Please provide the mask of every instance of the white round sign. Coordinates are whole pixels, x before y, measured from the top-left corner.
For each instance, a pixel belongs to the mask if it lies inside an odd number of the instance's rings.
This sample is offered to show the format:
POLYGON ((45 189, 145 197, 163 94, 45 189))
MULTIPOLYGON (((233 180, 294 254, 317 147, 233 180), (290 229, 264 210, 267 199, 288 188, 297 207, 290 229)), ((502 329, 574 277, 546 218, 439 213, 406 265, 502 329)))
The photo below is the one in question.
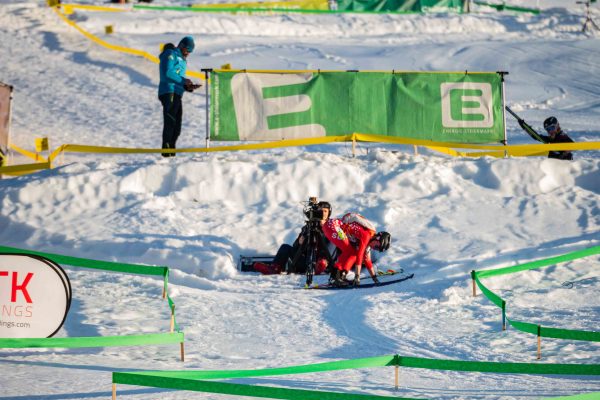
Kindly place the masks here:
POLYGON ((33 255, 23 254, 0 254, 0 338, 35 338, 52 337, 63 325, 71 303, 71 288, 69 280, 63 269, 57 264, 45 258, 33 255))

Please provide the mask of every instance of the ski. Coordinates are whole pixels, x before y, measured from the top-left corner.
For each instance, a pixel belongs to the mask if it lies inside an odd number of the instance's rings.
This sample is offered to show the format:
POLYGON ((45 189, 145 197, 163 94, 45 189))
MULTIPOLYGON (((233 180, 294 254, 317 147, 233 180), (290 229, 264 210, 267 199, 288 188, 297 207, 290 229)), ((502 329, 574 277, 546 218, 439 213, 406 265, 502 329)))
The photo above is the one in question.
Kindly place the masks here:
POLYGON ((381 281, 377 284, 373 282, 369 283, 361 283, 360 285, 356 286, 349 281, 347 285, 337 286, 328 283, 320 285, 316 285, 305 287, 305 289, 316 290, 334 290, 357 289, 364 289, 376 287, 380 287, 402 282, 414 278, 414 273, 402 276, 391 280, 381 281))

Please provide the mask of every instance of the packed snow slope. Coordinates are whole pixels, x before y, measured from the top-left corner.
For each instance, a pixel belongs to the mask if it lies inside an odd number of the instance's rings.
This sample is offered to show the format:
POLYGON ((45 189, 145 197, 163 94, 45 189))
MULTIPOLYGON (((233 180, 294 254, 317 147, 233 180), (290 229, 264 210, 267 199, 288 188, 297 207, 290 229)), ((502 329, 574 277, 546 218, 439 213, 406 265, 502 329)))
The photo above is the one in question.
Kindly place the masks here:
MULTIPOLYGON (((155 155, 111 156, 67 154, 58 168, 0 182, 0 244, 82 257, 171 267, 170 292, 177 306, 178 321, 186 335, 186 362, 179 362, 177 345, 121 348, 0 350, 1 400, 109 398, 112 371, 139 369, 240 369, 282 366, 388 354, 464 360, 534 362, 536 353, 536 337, 511 329, 501 332, 500 311, 482 296, 471 297, 469 271, 523 263, 600 244, 600 158, 596 152, 577 152, 572 163, 538 157, 505 159, 454 159, 421 149, 360 144, 355 158, 347 144, 255 152, 184 154, 167 160, 155 155), (332 202, 334 215, 356 210, 393 235, 392 248, 379 258, 379 265, 416 273, 412 281, 370 290, 326 292, 300 290, 301 276, 264 276, 236 271, 239 255, 273 254, 281 244, 293 242, 303 223, 302 204, 310 195, 332 202)), ((230 63, 239 68, 300 69, 508 70, 507 102, 538 129, 546 116, 555 114, 574 141, 597 141, 600 106, 600 42, 597 35, 581 33, 582 8, 573 1, 540 2, 544 12, 538 16, 484 11, 468 15, 249 15, 131 12, 118 14, 78 12, 71 18, 98 36, 110 21, 117 27, 110 42, 157 53, 158 45, 192 33, 199 43, 189 62, 193 70, 230 63)), ((162 126, 161 108, 156 96, 157 66, 143 59, 112 52, 93 44, 38 2, 0 1, 0 81, 14 85, 13 143, 31 149, 35 137, 48 136, 52 147, 65 143, 158 148, 162 126)), ((394 391, 392 370, 370 369, 292 377, 249 379, 242 382, 308 389, 445 399, 525 399, 600 391, 598 378, 484 374, 402 369, 399 392, 394 391)), ((169 328, 169 311, 160 297, 162 281, 151 278, 89 271, 68 267, 75 301, 60 336, 90 336, 166 332, 169 328)), ((598 256, 543 269, 489 279, 489 287, 510 302, 509 317, 566 329, 597 330, 600 313, 598 256)), ((599 364, 600 347, 597 343, 543 339, 543 362, 599 364)), ((201 147, 205 138, 204 94, 184 96, 184 125, 179 147, 201 147)), ((183 392, 120 386, 119 399, 154 399, 225 398, 183 392)), ((509 142, 531 142, 509 119, 509 142)), ((533 1, 515 1, 511 4, 533 6, 533 1)))

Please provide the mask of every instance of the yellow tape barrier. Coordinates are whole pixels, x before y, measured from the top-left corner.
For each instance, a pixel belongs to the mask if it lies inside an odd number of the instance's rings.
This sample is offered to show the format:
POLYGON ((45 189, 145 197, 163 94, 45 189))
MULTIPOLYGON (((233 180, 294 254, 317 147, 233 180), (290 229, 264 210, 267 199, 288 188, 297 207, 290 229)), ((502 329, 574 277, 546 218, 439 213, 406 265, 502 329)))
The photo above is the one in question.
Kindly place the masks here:
POLYGON ((439 142, 423 140, 356 133, 350 135, 284 140, 273 142, 267 142, 228 146, 221 146, 206 148, 161 149, 151 148, 131 148, 109 147, 68 144, 61 145, 50 154, 47 163, 34 164, 6 167, 0 167, 0 174, 7 173, 7 168, 20 168, 19 172, 51 168, 51 163, 62 153, 136 154, 161 153, 203 153, 229 151, 260 150, 277 148, 305 146, 338 142, 356 141, 418 146, 422 146, 457 157, 474 157, 491 156, 500 158, 507 156, 533 156, 546 155, 549 150, 600 150, 600 142, 520 145, 485 145, 439 142), (454 148, 480 150, 476 152, 465 152, 454 150, 454 148))
POLYGON ((24 164, 0 167, 0 175, 9 175, 14 176, 23 175, 31 173, 38 171, 52 168, 50 162, 44 162, 40 163, 24 164))
POLYGON ((37 162, 48 162, 48 160, 37 152, 32 152, 21 148, 11 143, 8 147, 27 157, 37 162))
POLYGON ((120 12, 131 11, 131 8, 121 8, 102 6, 89 5, 73 4, 61 4, 61 8, 62 8, 65 14, 69 15, 73 13, 75 9, 80 9, 90 11, 116 12, 120 12))
MULTIPOLYGON (((88 32, 69 19, 65 13, 61 12, 60 7, 52 7, 53 9, 61 19, 84 35, 86 37, 96 43, 108 49, 117 51, 142 57, 157 64, 159 63, 159 58, 145 51, 112 44, 107 42, 88 32)), ((205 80, 204 73, 195 71, 187 71, 185 75, 205 80)), ((70 5, 71 8, 83 8, 72 5, 70 5)))

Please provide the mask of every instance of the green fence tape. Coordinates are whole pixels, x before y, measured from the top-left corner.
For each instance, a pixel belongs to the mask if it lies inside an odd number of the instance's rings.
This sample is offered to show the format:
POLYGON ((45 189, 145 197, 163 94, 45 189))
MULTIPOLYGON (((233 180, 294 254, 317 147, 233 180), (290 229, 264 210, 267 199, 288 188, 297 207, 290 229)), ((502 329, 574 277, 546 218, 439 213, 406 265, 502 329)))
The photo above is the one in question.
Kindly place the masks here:
POLYGON ((288 389, 251 385, 234 384, 221 382, 209 382, 202 379, 225 379, 321 372, 345 369, 354 369, 372 367, 395 366, 441 370, 477 372, 522 374, 600 376, 600 364, 586 364, 582 365, 572 364, 513 363, 429 359, 395 355, 339 361, 307 365, 255 370, 189 371, 151 371, 129 372, 113 372, 111 381, 115 384, 124 384, 194 391, 280 399, 308 400, 335 399, 371 399, 400 398, 394 397, 288 389))
POLYGON ((0 253, 21 254, 28 254, 41 256, 49 259, 59 264, 89 268, 110 271, 145 275, 160 276, 164 276, 169 268, 162 266, 152 266, 105 261, 87 259, 56 254, 22 249, 10 247, 0 246, 0 253))
POLYGON ((477 285, 485 296, 497 306, 502 308, 502 304, 503 300, 502 298, 491 291, 480 281, 479 277, 475 273, 475 281, 477 285))
POLYGON ((598 254, 600 254, 600 246, 594 246, 594 247, 572 252, 558 256, 539 260, 514 266, 490 270, 477 271, 475 272, 476 276, 482 278, 514 273, 537 268, 545 267, 565 262, 598 254))
POLYGON ((561 329, 541 326, 541 336, 543 337, 565 339, 600 342, 600 332, 592 331, 575 330, 567 329, 561 329))
POLYGON ((600 392, 596 392, 592 393, 589 393, 576 395, 566 396, 547 398, 544 399, 549 400, 596 400, 600 399, 600 392))
MULTIPOLYGON (((491 270, 479 271, 472 271, 471 275, 482 292, 488 299, 498 307, 502 308, 505 301, 499 296, 490 290, 481 282, 480 278, 497 276, 545 267, 577 259, 600 254, 600 246, 595 246, 590 248, 564 254, 559 256, 538 260, 531 262, 514 266, 491 270)), ((544 327, 540 327, 540 336, 544 337, 575 340, 600 342, 600 332, 544 327)), ((519 331, 537 335, 538 333, 538 325, 526 322, 513 320, 507 318, 508 323, 519 331)))
POLYGON ((400 366, 407 367, 428 369, 473 372, 507 373, 520 374, 541 374, 574 375, 600 375, 600 365, 596 364, 553 364, 531 363, 514 363, 471 361, 431 359, 399 356, 400 366))
POLYGON ((400 366, 404 367, 472 372, 547 374, 572 375, 600 375, 600 364, 554 364, 532 363, 512 363, 450 360, 397 356, 374 357, 286 367, 249 370, 232 370, 192 371, 188 370, 176 371, 153 371, 113 372, 113 383, 126 383, 139 382, 136 377, 159 377, 203 380, 214 379, 227 379, 300 374, 340 370, 392 366, 400 366))
POLYGON ((71 348, 128 346, 143 345, 166 344, 180 343, 184 342, 184 336, 183 332, 177 332, 173 333, 148 334, 138 335, 116 336, 92 337, 43 338, 0 338, 0 348, 71 348))
POLYGON ((264 386, 217 382, 193 380, 178 378, 156 377, 142 377, 145 378, 129 384, 143 386, 204 392, 244 396, 278 399, 301 400, 361 400, 392 399, 396 400, 409 399, 393 396, 384 396, 316 391, 297 389, 280 388, 264 386))
MULTIPOLYGON (((346 360, 296 366, 274 368, 243 370, 224 370, 202 371, 187 370, 179 371, 150 371, 136 372, 135 375, 145 375, 152 376, 173 377, 189 379, 226 379, 284 375, 311 373, 351 369, 379 367, 396 365, 395 356, 384 356, 346 360)), ((125 372, 121 374, 129 374, 131 373, 125 372)))
MULTIPOLYGON (((69 348, 128 346, 161 344, 184 343, 184 335, 176 321, 174 312, 175 304, 167 293, 167 301, 173 313, 174 333, 165 333, 134 335, 94 337, 42 338, 0 338, 0 348, 69 348)), ((95 260, 68 256, 58 254, 42 252, 4 246, 0 246, 0 253, 11 254, 26 254, 44 257, 60 264, 116 272, 154 276, 163 276, 165 294, 167 292, 169 268, 164 266, 152 266, 95 260)))
POLYGON ((538 325, 536 324, 525 322, 512 320, 508 318, 507 319, 507 320, 511 326, 520 331, 532 334, 537 335, 538 331, 538 325))

